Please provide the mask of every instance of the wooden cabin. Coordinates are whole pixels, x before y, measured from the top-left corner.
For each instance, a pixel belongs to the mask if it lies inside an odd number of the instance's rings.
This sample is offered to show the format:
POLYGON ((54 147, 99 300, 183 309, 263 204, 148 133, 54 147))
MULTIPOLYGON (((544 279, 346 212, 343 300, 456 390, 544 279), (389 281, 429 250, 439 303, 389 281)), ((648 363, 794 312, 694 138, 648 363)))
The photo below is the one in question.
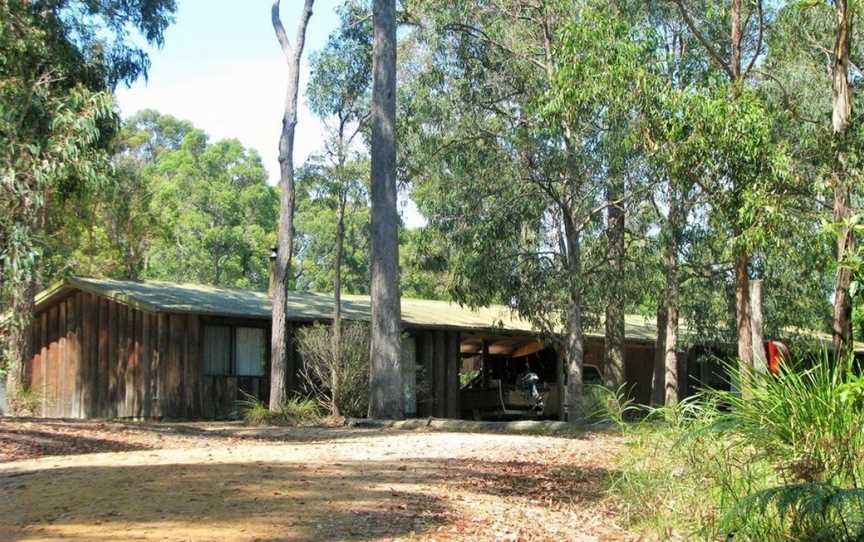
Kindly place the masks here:
MULTIPOLYGON (((206 419, 230 417, 236 413, 236 402, 245 393, 268 401, 271 302, 264 292, 152 281, 126 281, 72 277, 37 296, 33 334, 34 354, 27 368, 28 382, 42 397, 42 416, 62 418, 105 418, 206 419)), ((546 346, 528 322, 517 318, 503 305, 473 310, 449 302, 402 299, 404 388, 407 415, 450 417, 481 417, 518 408, 520 394, 513 384, 519 372, 530 370, 540 375, 544 407, 534 415, 555 418, 561 413, 561 364, 554 350, 546 346), (476 374, 474 382, 463 381, 476 374)), ((626 374, 636 400, 648 403, 653 361, 654 324, 640 317, 627 317, 626 374)), ((333 300, 329 294, 291 292, 289 300, 289 324, 292 328, 332 318, 333 300)), ((602 373, 603 333, 587 333, 586 379, 597 378, 602 373)), ((344 296, 343 315, 346 320, 370 320, 369 296, 344 296)), ((298 365, 303 362, 296 351, 291 352, 291 388, 299 389, 298 365)))

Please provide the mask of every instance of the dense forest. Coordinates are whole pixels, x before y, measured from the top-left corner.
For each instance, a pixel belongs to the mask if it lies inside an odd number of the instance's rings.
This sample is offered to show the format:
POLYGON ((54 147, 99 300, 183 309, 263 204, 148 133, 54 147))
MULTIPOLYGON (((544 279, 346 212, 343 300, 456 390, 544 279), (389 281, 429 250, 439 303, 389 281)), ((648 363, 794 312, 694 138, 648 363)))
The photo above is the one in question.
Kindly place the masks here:
MULTIPOLYGON (((585 328, 604 326, 610 367, 621 367, 624 313, 657 317, 659 349, 671 357, 692 337, 738 345, 738 357, 750 365, 760 336, 790 337, 807 329, 831 333, 838 349, 864 330, 858 281, 861 192, 861 120, 854 104, 861 87, 861 42, 853 22, 862 7, 856 2, 669 1, 645 2, 545 2, 517 1, 448 4, 404 1, 398 13, 397 175, 401 190, 415 201, 428 223, 420 229, 401 229, 399 259, 402 295, 453 300, 473 306, 502 302, 560 340, 570 360, 571 380, 578 383, 585 328), (752 302, 763 304, 764 330, 751 327, 752 302)), ((123 29, 112 41, 69 20, 70 13, 110 28, 136 28, 158 46, 175 5, 167 1, 141 16, 70 1, 40 13, 27 3, 3 2, 4 48, 21 52, 3 59, 3 140, 2 299, 24 322, 34 292, 67 274, 194 282, 266 290, 270 252, 277 243, 281 185, 272 187, 258 153, 235 140, 215 141, 185 120, 143 110, 121 121, 112 103, 112 90, 145 74, 148 60, 123 29)), ((309 85, 301 93, 329 130, 317 153, 296 168, 290 288, 355 293, 370 292, 370 101, 372 93, 372 27, 366 2, 350 1, 340 10, 341 24, 322 50, 311 52, 309 85)))

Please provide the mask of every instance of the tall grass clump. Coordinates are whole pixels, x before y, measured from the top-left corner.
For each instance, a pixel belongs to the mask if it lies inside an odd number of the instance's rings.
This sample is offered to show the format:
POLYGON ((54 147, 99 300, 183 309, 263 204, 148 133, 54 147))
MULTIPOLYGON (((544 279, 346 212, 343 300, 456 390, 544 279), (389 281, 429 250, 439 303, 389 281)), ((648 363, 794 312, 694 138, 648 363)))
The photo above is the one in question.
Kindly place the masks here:
POLYGON ((313 424, 319 421, 322 415, 316 402, 308 399, 300 398, 291 398, 284 403, 278 411, 272 411, 258 398, 241 390, 242 398, 236 402, 241 418, 249 425, 269 425, 292 426, 313 424))
MULTIPOLYGON (((733 535, 736 540, 864 540, 864 490, 860 484, 864 473, 864 382, 851 359, 837 361, 825 352, 809 367, 786 364, 779 375, 744 372, 743 379, 732 382, 734 391, 708 390, 675 406, 655 409, 648 420, 630 428, 630 447, 612 489, 620 498, 628 519, 667 538, 673 531, 684 537, 711 539, 733 535)), ((738 367, 727 367, 729 374, 738 375, 738 367)))

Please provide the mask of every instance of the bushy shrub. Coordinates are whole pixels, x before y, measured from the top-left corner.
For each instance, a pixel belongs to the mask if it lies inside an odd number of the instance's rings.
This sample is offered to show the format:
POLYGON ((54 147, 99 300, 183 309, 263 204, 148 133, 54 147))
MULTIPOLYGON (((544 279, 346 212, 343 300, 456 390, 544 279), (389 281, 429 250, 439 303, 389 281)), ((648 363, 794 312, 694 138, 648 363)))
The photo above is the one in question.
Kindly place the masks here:
POLYGON ((356 322, 343 323, 341 338, 341 352, 337 354, 334 347, 332 327, 319 324, 298 329, 297 334, 298 349, 303 360, 301 375, 305 387, 310 396, 314 398, 320 406, 332 415, 351 417, 362 417, 367 415, 369 392, 369 368, 370 336, 367 324, 356 322))
MULTIPOLYGON (((827 352, 808 369, 785 368, 780 375, 745 373, 746 383, 733 382, 733 389, 746 389, 748 393, 709 390, 678 405, 654 410, 649 419, 630 428, 631 444, 611 490, 620 497, 622 508, 632 522, 654 529, 660 537, 669 537, 671 531, 688 538, 713 539, 733 534, 736 540, 864 540, 864 493, 861 486, 864 464, 864 385, 851 360, 836 362, 827 352)), ((737 367, 729 367, 729 374, 738 375, 737 367)))

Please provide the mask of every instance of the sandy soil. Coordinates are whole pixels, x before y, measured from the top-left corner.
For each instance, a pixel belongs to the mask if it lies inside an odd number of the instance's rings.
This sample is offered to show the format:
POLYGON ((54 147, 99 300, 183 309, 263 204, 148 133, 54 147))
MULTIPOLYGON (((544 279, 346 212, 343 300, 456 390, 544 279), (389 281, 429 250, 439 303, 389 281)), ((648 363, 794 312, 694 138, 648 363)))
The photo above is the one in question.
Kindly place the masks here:
POLYGON ((156 425, 23 422, 0 422, 0 540, 383 540, 636 540, 617 526, 602 489, 621 442, 617 437, 600 433, 571 438, 339 428, 256 431, 213 424, 156 425))

